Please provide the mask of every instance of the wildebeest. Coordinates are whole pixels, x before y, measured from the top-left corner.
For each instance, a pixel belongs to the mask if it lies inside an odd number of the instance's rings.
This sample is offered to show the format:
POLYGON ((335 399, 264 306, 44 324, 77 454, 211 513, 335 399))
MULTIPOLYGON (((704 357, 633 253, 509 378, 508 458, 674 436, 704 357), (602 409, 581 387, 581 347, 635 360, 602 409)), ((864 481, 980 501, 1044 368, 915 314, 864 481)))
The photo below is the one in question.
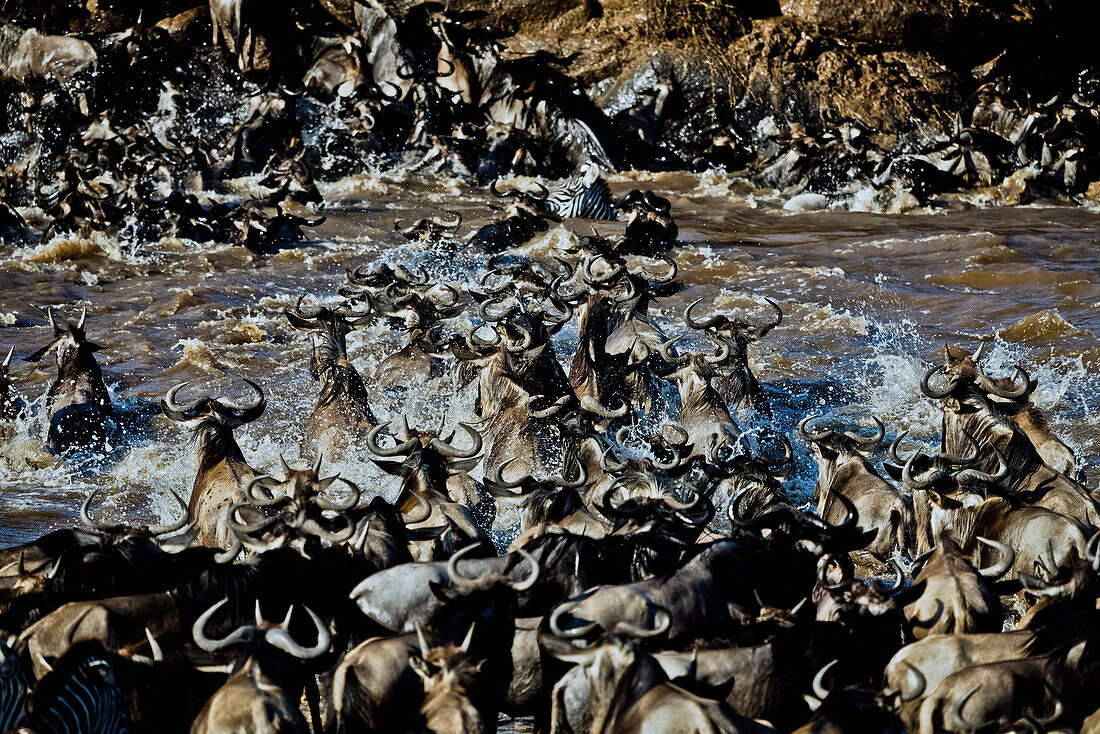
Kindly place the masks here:
POLYGON ((197 717, 191 730, 195 734, 201 734, 231 731, 275 731, 309 734, 309 729, 298 707, 306 677, 312 675, 303 670, 303 663, 323 655, 331 645, 331 634, 326 624, 307 606, 303 607, 313 624, 315 632, 314 644, 307 647, 296 640, 289 628, 293 605, 282 623, 276 625, 264 619, 257 601, 255 625, 243 625, 221 640, 208 637, 206 627, 210 619, 227 602, 223 600, 206 611, 193 623, 194 642, 203 650, 212 654, 238 647, 234 670, 228 681, 210 699, 197 717))
POLYGON ((38 363, 51 349, 55 350, 58 373, 47 394, 50 424, 47 445, 55 451, 104 448, 109 438, 109 424, 114 414, 111 398, 103 381, 102 372, 93 354, 103 348, 87 339, 85 333, 87 310, 82 310, 80 318, 75 325, 65 321, 57 322, 50 307, 46 312, 53 335, 49 344, 23 359, 38 363))
POLYGON ((884 425, 875 418, 878 430, 874 436, 866 437, 850 431, 839 432, 830 428, 810 430, 807 426, 814 417, 808 416, 799 423, 798 432, 800 438, 810 444, 819 471, 815 489, 818 498, 817 513, 829 522, 839 522, 844 509, 833 498, 834 493, 844 494, 855 506, 859 514, 859 525, 863 530, 877 530, 875 538, 865 549, 884 560, 896 551, 909 554, 913 545, 910 536, 915 525, 911 501, 901 492, 886 482, 866 457, 880 442, 885 434, 884 425))
POLYGON ((766 415, 770 415, 770 407, 765 394, 748 363, 748 346, 761 338, 782 323, 783 313, 778 304, 769 299, 765 299, 775 314, 774 319, 737 314, 732 317, 722 313, 700 320, 692 316, 692 310, 701 301, 695 301, 686 308, 683 314, 684 321, 691 328, 704 330, 729 347, 729 357, 722 365, 720 375, 715 384, 719 393, 732 409, 744 403, 766 415))
POLYGON ((260 387, 249 380, 245 380, 254 396, 247 402, 231 401, 225 398, 200 397, 188 403, 178 403, 176 397, 187 382, 177 384, 167 392, 161 403, 162 412, 173 421, 188 422, 197 421, 194 429, 197 463, 196 476, 188 505, 190 514, 198 529, 198 543, 228 549, 236 546, 236 538, 227 522, 227 511, 232 505, 246 501, 244 486, 257 475, 247 462, 233 436, 233 429, 258 419, 266 407, 266 400, 260 387))
POLYGON ((325 454, 331 457, 361 445, 366 435, 377 423, 370 405, 371 399, 363 380, 347 356, 346 335, 368 317, 343 308, 332 309, 324 307, 303 311, 300 304, 294 309, 285 311, 291 325, 310 334, 312 345, 309 367, 311 377, 320 383, 321 389, 316 406, 306 421, 303 450, 312 454, 325 454))
POLYGON ((68 36, 46 35, 33 28, 25 29, 6 22, 0 22, 0 79, 11 80, 28 85, 41 80, 52 79, 64 85, 69 83, 79 74, 96 63, 97 56, 93 47, 86 41, 68 36))
POLYGON ((998 631, 1003 626, 1004 615, 993 583, 1012 568, 1016 554, 1011 546, 978 537, 979 542, 995 548, 1002 555, 997 563, 987 568, 974 568, 963 555, 958 543, 947 531, 939 536, 938 546, 927 558, 923 557, 911 588, 903 592, 904 611, 914 638, 919 640, 931 635, 952 633, 962 634, 998 631))

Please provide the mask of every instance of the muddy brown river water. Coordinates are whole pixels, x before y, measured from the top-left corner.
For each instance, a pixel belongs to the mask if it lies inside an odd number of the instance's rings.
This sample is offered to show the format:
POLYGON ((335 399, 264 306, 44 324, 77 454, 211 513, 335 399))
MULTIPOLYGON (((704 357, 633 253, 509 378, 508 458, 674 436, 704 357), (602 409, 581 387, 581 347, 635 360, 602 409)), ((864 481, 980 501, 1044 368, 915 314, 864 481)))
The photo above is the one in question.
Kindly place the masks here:
MULTIPOLYGON (((184 397, 206 389, 241 395, 239 377, 254 379, 267 391, 269 407, 262 419, 237 431, 245 456, 259 469, 277 466, 279 453, 298 458, 302 426, 318 394, 307 373, 308 340, 289 328, 281 312, 304 294, 331 301, 347 267, 378 260, 420 263, 438 277, 467 284, 484 271, 484 256, 459 246, 428 251, 400 240, 392 231, 392 218, 461 211, 463 236, 488 218, 490 195, 455 183, 365 176, 325 186, 328 219, 303 245, 260 258, 240 248, 167 241, 132 249, 109 239, 62 239, 29 247, 0 249, 0 347, 15 346, 18 390, 33 403, 35 415, 0 443, 0 546, 23 542, 56 527, 78 522, 80 502, 95 485, 103 488, 96 512, 128 523, 172 516, 168 491, 189 492, 195 465, 186 430, 159 416, 139 421, 173 383, 192 381, 184 397), (129 431, 105 458, 65 462, 43 450, 42 397, 54 373, 52 359, 36 367, 19 359, 47 343, 46 305, 72 317, 87 306, 89 338, 105 347, 98 355, 114 398, 129 419, 129 431)), ((1006 375, 1019 362, 1040 382, 1034 401, 1051 413, 1055 430, 1083 457, 1091 489, 1100 477, 1100 249, 1100 213, 1084 208, 1045 206, 919 210, 894 215, 835 211, 791 213, 780 202, 715 175, 667 174, 611 181, 616 195, 638 185, 671 198, 682 241, 674 253, 687 289, 660 303, 660 318, 672 334, 684 330, 678 313, 696 297, 723 309, 760 308, 766 295, 782 304, 785 321, 753 349, 754 365, 777 407, 775 425, 793 437, 796 421, 809 410, 856 419, 869 412, 885 420, 892 434, 905 429, 930 442, 938 436, 938 410, 919 394, 919 378, 945 341, 969 346, 987 340, 987 372, 1006 375)), ((472 416, 472 393, 443 384, 427 388, 412 375, 406 390, 378 394, 379 413, 431 425, 472 416)), ((349 337, 353 359, 367 377, 402 337, 393 324, 382 321, 349 337)), ((325 457, 370 493, 397 491, 361 456, 325 457)), ((570 221, 525 248, 525 255, 547 256, 571 245, 593 222, 570 221)), ((805 447, 794 441, 800 464, 788 489, 807 500, 815 478, 805 447)), ((564 361, 575 346, 575 332, 561 332, 556 348, 564 361)), ((594 223, 603 234, 621 231, 622 224, 594 223)), ((744 425, 759 425, 753 416, 742 416, 744 425)))

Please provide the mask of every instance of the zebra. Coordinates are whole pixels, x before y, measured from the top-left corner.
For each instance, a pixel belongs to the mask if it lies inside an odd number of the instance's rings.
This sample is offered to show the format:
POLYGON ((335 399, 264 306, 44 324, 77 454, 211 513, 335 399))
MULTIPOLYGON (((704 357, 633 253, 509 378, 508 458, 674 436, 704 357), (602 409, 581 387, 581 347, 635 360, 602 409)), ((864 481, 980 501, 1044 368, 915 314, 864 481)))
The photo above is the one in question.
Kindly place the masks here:
POLYGON ((16 728, 24 717, 27 697, 31 684, 26 668, 14 650, 15 636, 5 640, 0 639, 0 731, 6 732, 16 728))
POLYGON ((613 221, 617 218, 608 184, 600 175, 600 169, 595 164, 588 164, 583 169, 582 175, 571 177, 551 187, 545 203, 549 210, 562 218, 575 217, 613 221))
POLYGON ((24 727, 35 734, 128 734, 130 727, 128 698, 119 686, 115 670, 98 640, 75 644, 39 682, 34 691, 24 727))

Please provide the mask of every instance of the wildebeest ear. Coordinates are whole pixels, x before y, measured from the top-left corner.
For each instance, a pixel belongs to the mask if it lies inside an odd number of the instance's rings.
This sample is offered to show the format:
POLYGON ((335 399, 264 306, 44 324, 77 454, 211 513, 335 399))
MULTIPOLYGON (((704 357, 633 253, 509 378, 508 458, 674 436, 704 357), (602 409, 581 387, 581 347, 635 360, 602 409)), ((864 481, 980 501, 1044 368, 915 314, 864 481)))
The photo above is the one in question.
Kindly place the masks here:
POLYGON ((942 508, 943 498, 941 494, 933 490, 929 489, 927 491, 929 499, 936 505, 942 508))
POLYGON ((83 342, 83 346, 90 352, 96 352, 105 348, 93 342, 83 342))
POLYGON ((28 362, 38 362, 52 349, 56 346, 57 340, 55 339, 44 347, 30 355, 22 358, 23 361, 28 362))
POLYGON ((453 596, 448 589, 433 581, 429 583, 429 589, 435 597, 443 601, 451 601, 453 596))
POLYGON ((892 479, 899 482, 902 481, 902 477, 903 469, 892 464, 888 463, 884 463, 883 468, 887 475, 892 479))
POLYGON ((411 656, 409 660, 409 667, 413 669, 418 675, 426 681, 431 679, 432 673, 427 662, 418 656, 411 656))

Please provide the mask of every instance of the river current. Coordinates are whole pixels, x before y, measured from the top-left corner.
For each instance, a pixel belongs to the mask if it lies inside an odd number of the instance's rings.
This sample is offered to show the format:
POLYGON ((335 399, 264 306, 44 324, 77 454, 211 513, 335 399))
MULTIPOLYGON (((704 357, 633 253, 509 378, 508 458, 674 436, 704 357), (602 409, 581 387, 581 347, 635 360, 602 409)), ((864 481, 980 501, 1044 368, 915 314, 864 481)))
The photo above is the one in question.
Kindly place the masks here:
MULTIPOLYGON (((290 328, 282 312, 307 293, 307 302, 332 302, 348 268, 376 261, 422 264, 434 278, 471 285, 485 270, 485 256, 460 244, 428 250, 395 234, 392 220, 458 211, 464 215, 459 240, 492 217, 490 193, 448 180, 418 180, 367 174, 323 186, 327 220, 302 243, 263 257, 235 247, 170 240, 136 247, 108 239, 60 239, 21 248, 0 246, 0 348, 16 347, 12 371, 21 394, 32 402, 33 416, 0 442, 0 546, 24 542, 59 526, 78 524, 80 503, 94 487, 101 487, 94 510, 99 517, 134 523, 174 517, 170 489, 187 497, 196 467, 187 429, 157 415, 156 403, 173 384, 189 381, 180 398, 209 394, 243 395, 241 376, 259 382, 268 396, 268 410, 258 421, 235 432, 251 465, 274 471, 281 455, 298 460, 302 428, 319 390, 308 374, 309 339, 290 328), (47 344, 46 306, 73 320, 86 306, 88 337, 105 348, 97 354, 126 430, 107 455, 63 460, 44 450, 44 394, 56 372, 51 357, 37 366, 19 359, 47 344)), ((616 196, 634 187, 651 189, 671 200, 681 239, 674 251, 686 289, 658 303, 659 320, 671 336, 686 331, 680 315, 686 303, 703 298, 700 310, 766 309, 765 295, 781 304, 785 320, 752 349, 752 364, 776 407, 774 426, 793 438, 796 422, 810 410, 856 422, 872 414, 884 419, 891 435, 906 429, 919 440, 938 441, 938 407, 920 395, 919 380, 946 341, 972 349, 985 340, 987 373, 1002 376, 1018 362, 1039 382, 1033 401, 1050 413, 1054 430, 1083 458, 1091 490, 1100 478, 1100 251, 1100 213, 1084 208, 1037 205, 987 208, 966 206, 889 215, 844 210, 788 212, 781 201, 717 174, 621 175, 610 180, 616 196)), ((427 382, 411 375, 406 389, 377 393, 377 414, 426 426, 472 418, 473 393, 446 380, 427 382)), ((351 356, 368 382, 381 359, 402 344, 399 324, 383 319, 349 336, 351 356)), ((524 247, 521 254, 546 258, 576 243, 576 232, 620 233, 623 224, 570 220, 524 247)), ((394 495, 397 485, 361 456, 325 457, 326 466, 360 483, 365 495, 394 495)), ((800 502, 810 499, 815 471, 805 446, 793 439, 799 464, 787 489, 800 502)), ((567 327, 554 346, 566 365, 577 338, 567 327)), ((756 416, 743 415, 742 428, 762 425, 756 416)), ((507 514, 500 525, 501 541, 509 534, 507 514)), ((238 196, 255 184, 239 180, 238 196)))

